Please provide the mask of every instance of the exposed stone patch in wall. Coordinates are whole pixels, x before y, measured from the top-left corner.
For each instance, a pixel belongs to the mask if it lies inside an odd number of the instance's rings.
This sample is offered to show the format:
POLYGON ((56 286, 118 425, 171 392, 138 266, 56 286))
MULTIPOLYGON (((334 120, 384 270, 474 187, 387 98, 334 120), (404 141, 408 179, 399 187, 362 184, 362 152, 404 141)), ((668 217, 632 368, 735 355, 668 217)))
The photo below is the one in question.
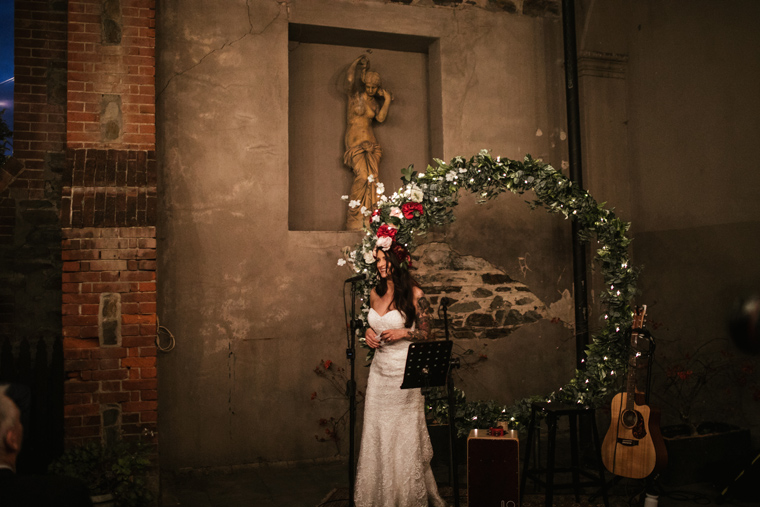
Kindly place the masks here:
MULTIPOLYGON (((451 333, 454 338, 479 338, 494 339, 506 337, 521 326, 530 324, 546 318, 564 322, 566 316, 562 305, 550 308, 542 301, 524 284, 515 280, 498 268, 484 259, 460 254, 454 251, 445 243, 431 243, 421 246, 415 251, 414 262, 417 269, 414 274, 434 308, 434 314, 437 318, 442 298, 447 297, 452 300, 448 309, 451 333)), ((443 319, 436 319, 435 326, 443 331, 443 319)))

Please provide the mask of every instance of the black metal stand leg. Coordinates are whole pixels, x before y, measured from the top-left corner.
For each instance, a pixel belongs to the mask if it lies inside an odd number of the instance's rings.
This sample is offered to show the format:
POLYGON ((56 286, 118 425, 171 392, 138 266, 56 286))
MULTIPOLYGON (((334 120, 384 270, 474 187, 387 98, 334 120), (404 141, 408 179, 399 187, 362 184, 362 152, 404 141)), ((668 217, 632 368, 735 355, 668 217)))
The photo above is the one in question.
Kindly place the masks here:
POLYGON ((546 477, 546 484, 545 507, 553 507, 553 488, 555 461, 556 441, 557 420, 555 415, 549 414, 547 417, 547 423, 549 431, 548 436, 547 466, 546 477))
POLYGON ((532 449, 535 429, 536 415, 535 409, 532 408, 531 413, 531 418, 528 426, 527 443, 524 458, 520 489, 520 504, 522 504, 526 484, 532 449))
POLYGON ((456 431, 454 415, 456 408, 456 397, 454 389, 453 377, 450 370, 448 378, 449 422, 450 458, 450 478, 453 489, 454 501, 454 507, 460 507, 458 460, 456 445, 456 431))
POLYGON ((351 300, 350 329, 346 354, 350 364, 350 376, 347 382, 347 393, 349 400, 349 452, 348 469, 349 491, 349 507, 354 507, 355 473, 355 438, 356 414, 356 392, 355 369, 355 339, 356 331, 359 327, 356 317, 355 301, 357 292, 355 284, 352 282, 351 291, 351 300))
POLYGON ((569 416, 571 455, 571 470, 575 496, 575 501, 580 503, 580 476, 579 472, 580 468, 578 444, 578 432, 577 417, 573 412, 569 416))

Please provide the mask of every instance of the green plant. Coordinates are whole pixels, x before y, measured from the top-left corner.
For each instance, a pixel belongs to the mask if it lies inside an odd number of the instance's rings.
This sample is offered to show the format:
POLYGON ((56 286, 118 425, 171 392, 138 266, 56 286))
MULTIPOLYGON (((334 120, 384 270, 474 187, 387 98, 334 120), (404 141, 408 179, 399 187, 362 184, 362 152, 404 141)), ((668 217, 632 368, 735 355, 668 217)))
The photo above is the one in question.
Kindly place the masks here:
POLYGON ((140 442, 134 443, 118 440, 112 444, 106 446, 98 442, 92 442, 67 450, 50 465, 49 469, 52 473, 69 476, 82 480, 89 488, 91 495, 113 493, 117 506, 134 507, 149 505, 154 497, 147 484, 147 472, 150 465, 150 447, 140 442))
POLYGON ((0 168, 4 165, 8 157, 5 152, 12 152, 11 138, 13 133, 3 118, 3 116, 6 110, 2 109, 0 112, 0 168))
POLYGON ((700 434, 700 425, 706 422, 702 420, 706 413, 725 413, 734 402, 735 390, 746 389, 752 391, 754 401, 760 401, 760 388, 758 384, 756 368, 751 360, 740 362, 727 348, 721 340, 714 339, 706 342, 688 352, 680 354, 663 354, 654 362, 660 371, 660 381, 652 392, 668 410, 676 410, 682 426, 692 435, 700 434))
MULTIPOLYGON (((331 396, 321 396, 315 391, 311 393, 311 400, 323 401, 334 400, 348 400, 348 396, 347 387, 348 377, 344 368, 338 366, 330 359, 321 361, 314 371, 319 377, 323 378, 329 382, 335 395, 331 396)), ((340 454, 340 447, 342 436, 342 432, 345 428, 348 422, 349 415, 349 410, 347 407, 338 417, 320 418, 318 423, 321 428, 324 428, 324 436, 319 434, 315 435, 316 440, 320 442, 326 442, 330 441, 334 443, 337 453, 340 454)), ((364 401, 364 393, 357 389, 356 394, 356 401, 358 407, 364 401)))
MULTIPOLYGON (((472 429, 481 429, 495 427, 506 421, 510 428, 517 429, 522 429, 520 422, 515 416, 515 409, 506 405, 502 405, 492 400, 484 401, 467 401, 465 393, 461 390, 455 387, 455 396, 456 410, 454 418, 454 423, 458 437, 466 437, 472 429)), ((449 404, 443 388, 426 398, 426 408, 429 420, 435 424, 448 424, 449 404)), ((527 407, 518 407, 517 412, 529 410, 530 403, 544 400, 539 395, 521 401, 527 407)))

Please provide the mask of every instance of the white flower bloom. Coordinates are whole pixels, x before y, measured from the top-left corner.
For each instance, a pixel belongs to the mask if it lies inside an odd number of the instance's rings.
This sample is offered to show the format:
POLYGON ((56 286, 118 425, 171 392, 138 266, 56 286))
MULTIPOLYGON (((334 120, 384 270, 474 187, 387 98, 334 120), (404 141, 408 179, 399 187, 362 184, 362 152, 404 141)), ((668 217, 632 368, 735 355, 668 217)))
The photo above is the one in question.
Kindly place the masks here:
POLYGON ((466 173, 467 171, 468 170, 464 168, 460 168, 459 171, 460 175, 462 173, 466 173))
POLYGON ((376 239, 378 240, 377 241, 377 247, 381 248, 385 251, 387 251, 390 247, 392 243, 392 238, 387 236, 376 239))
POLYGON ((373 264, 376 260, 372 251, 367 251, 369 252, 365 252, 363 257, 365 262, 368 264, 373 264))
POLYGON ((369 175, 367 179, 368 182, 371 183, 374 181, 374 177, 373 175, 369 175))
POLYGON ((375 215, 377 216, 372 217, 372 222, 378 223, 381 219, 380 215, 375 215))
POLYGON ((446 181, 452 182, 455 178, 456 180, 456 173, 454 171, 450 171, 445 174, 446 181))
POLYGON ((348 206, 351 208, 355 208, 361 206, 361 201, 357 200, 351 200, 348 206))
POLYGON ((340 200, 347 201, 349 200, 349 196, 347 195, 342 195, 340 200))
POLYGON ((337 263, 338 266, 344 266, 346 264, 346 260, 342 258, 338 260, 337 263))
POLYGON ((388 202, 388 198, 384 195, 381 196, 381 201, 385 203, 386 202, 388 202))
POLYGON ((390 211, 390 216, 399 218, 403 218, 403 214, 400 209, 399 207, 392 207, 390 211))
POLYGON ((382 194, 383 194, 385 190, 384 185, 383 183, 378 183, 377 186, 377 194, 381 195, 382 194))
POLYGON ((369 210, 364 206, 362 206, 360 211, 363 216, 369 216, 373 213, 369 210))
POLYGON ((414 185, 413 185, 410 191, 410 199, 414 202, 422 202, 424 195, 423 191, 418 186, 414 185))

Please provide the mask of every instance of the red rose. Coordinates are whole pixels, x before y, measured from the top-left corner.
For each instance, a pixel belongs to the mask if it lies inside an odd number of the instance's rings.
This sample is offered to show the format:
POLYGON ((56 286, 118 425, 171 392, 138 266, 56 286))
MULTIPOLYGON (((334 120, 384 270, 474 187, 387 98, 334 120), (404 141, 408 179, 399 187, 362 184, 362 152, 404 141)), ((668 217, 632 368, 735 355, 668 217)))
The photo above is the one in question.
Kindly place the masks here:
POLYGON ((409 267, 413 266, 412 265, 412 260, 411 256, 407 250, 402 246, 398 244, 394 244, 391 250, 396 256, 398 260, 402 263, 406 262, 409 267))
POLYGON ((372 216, 373 218, 381 213, 381 210, 378 208, 377 208, 373 211, 372 216))
POLYGON ((332 363, 332 361, 330 360, 326 360, 325 362, 324 360, 324 365, 325 369, 329 369, 332 363))
POLYGON ((389 237, 394 240, 398 230, 397 229, 386 224, 382 224, 379 228, 377 232, 377 237, 389 237))
POLYGON ((403 214, 404 214, 405 218, 410 219, 414 218, 414 212, 417 211, 421 216, 423 213, 423 207, 421 203, 412 202, 408 202, 403 204, 401 208, 403 214))

